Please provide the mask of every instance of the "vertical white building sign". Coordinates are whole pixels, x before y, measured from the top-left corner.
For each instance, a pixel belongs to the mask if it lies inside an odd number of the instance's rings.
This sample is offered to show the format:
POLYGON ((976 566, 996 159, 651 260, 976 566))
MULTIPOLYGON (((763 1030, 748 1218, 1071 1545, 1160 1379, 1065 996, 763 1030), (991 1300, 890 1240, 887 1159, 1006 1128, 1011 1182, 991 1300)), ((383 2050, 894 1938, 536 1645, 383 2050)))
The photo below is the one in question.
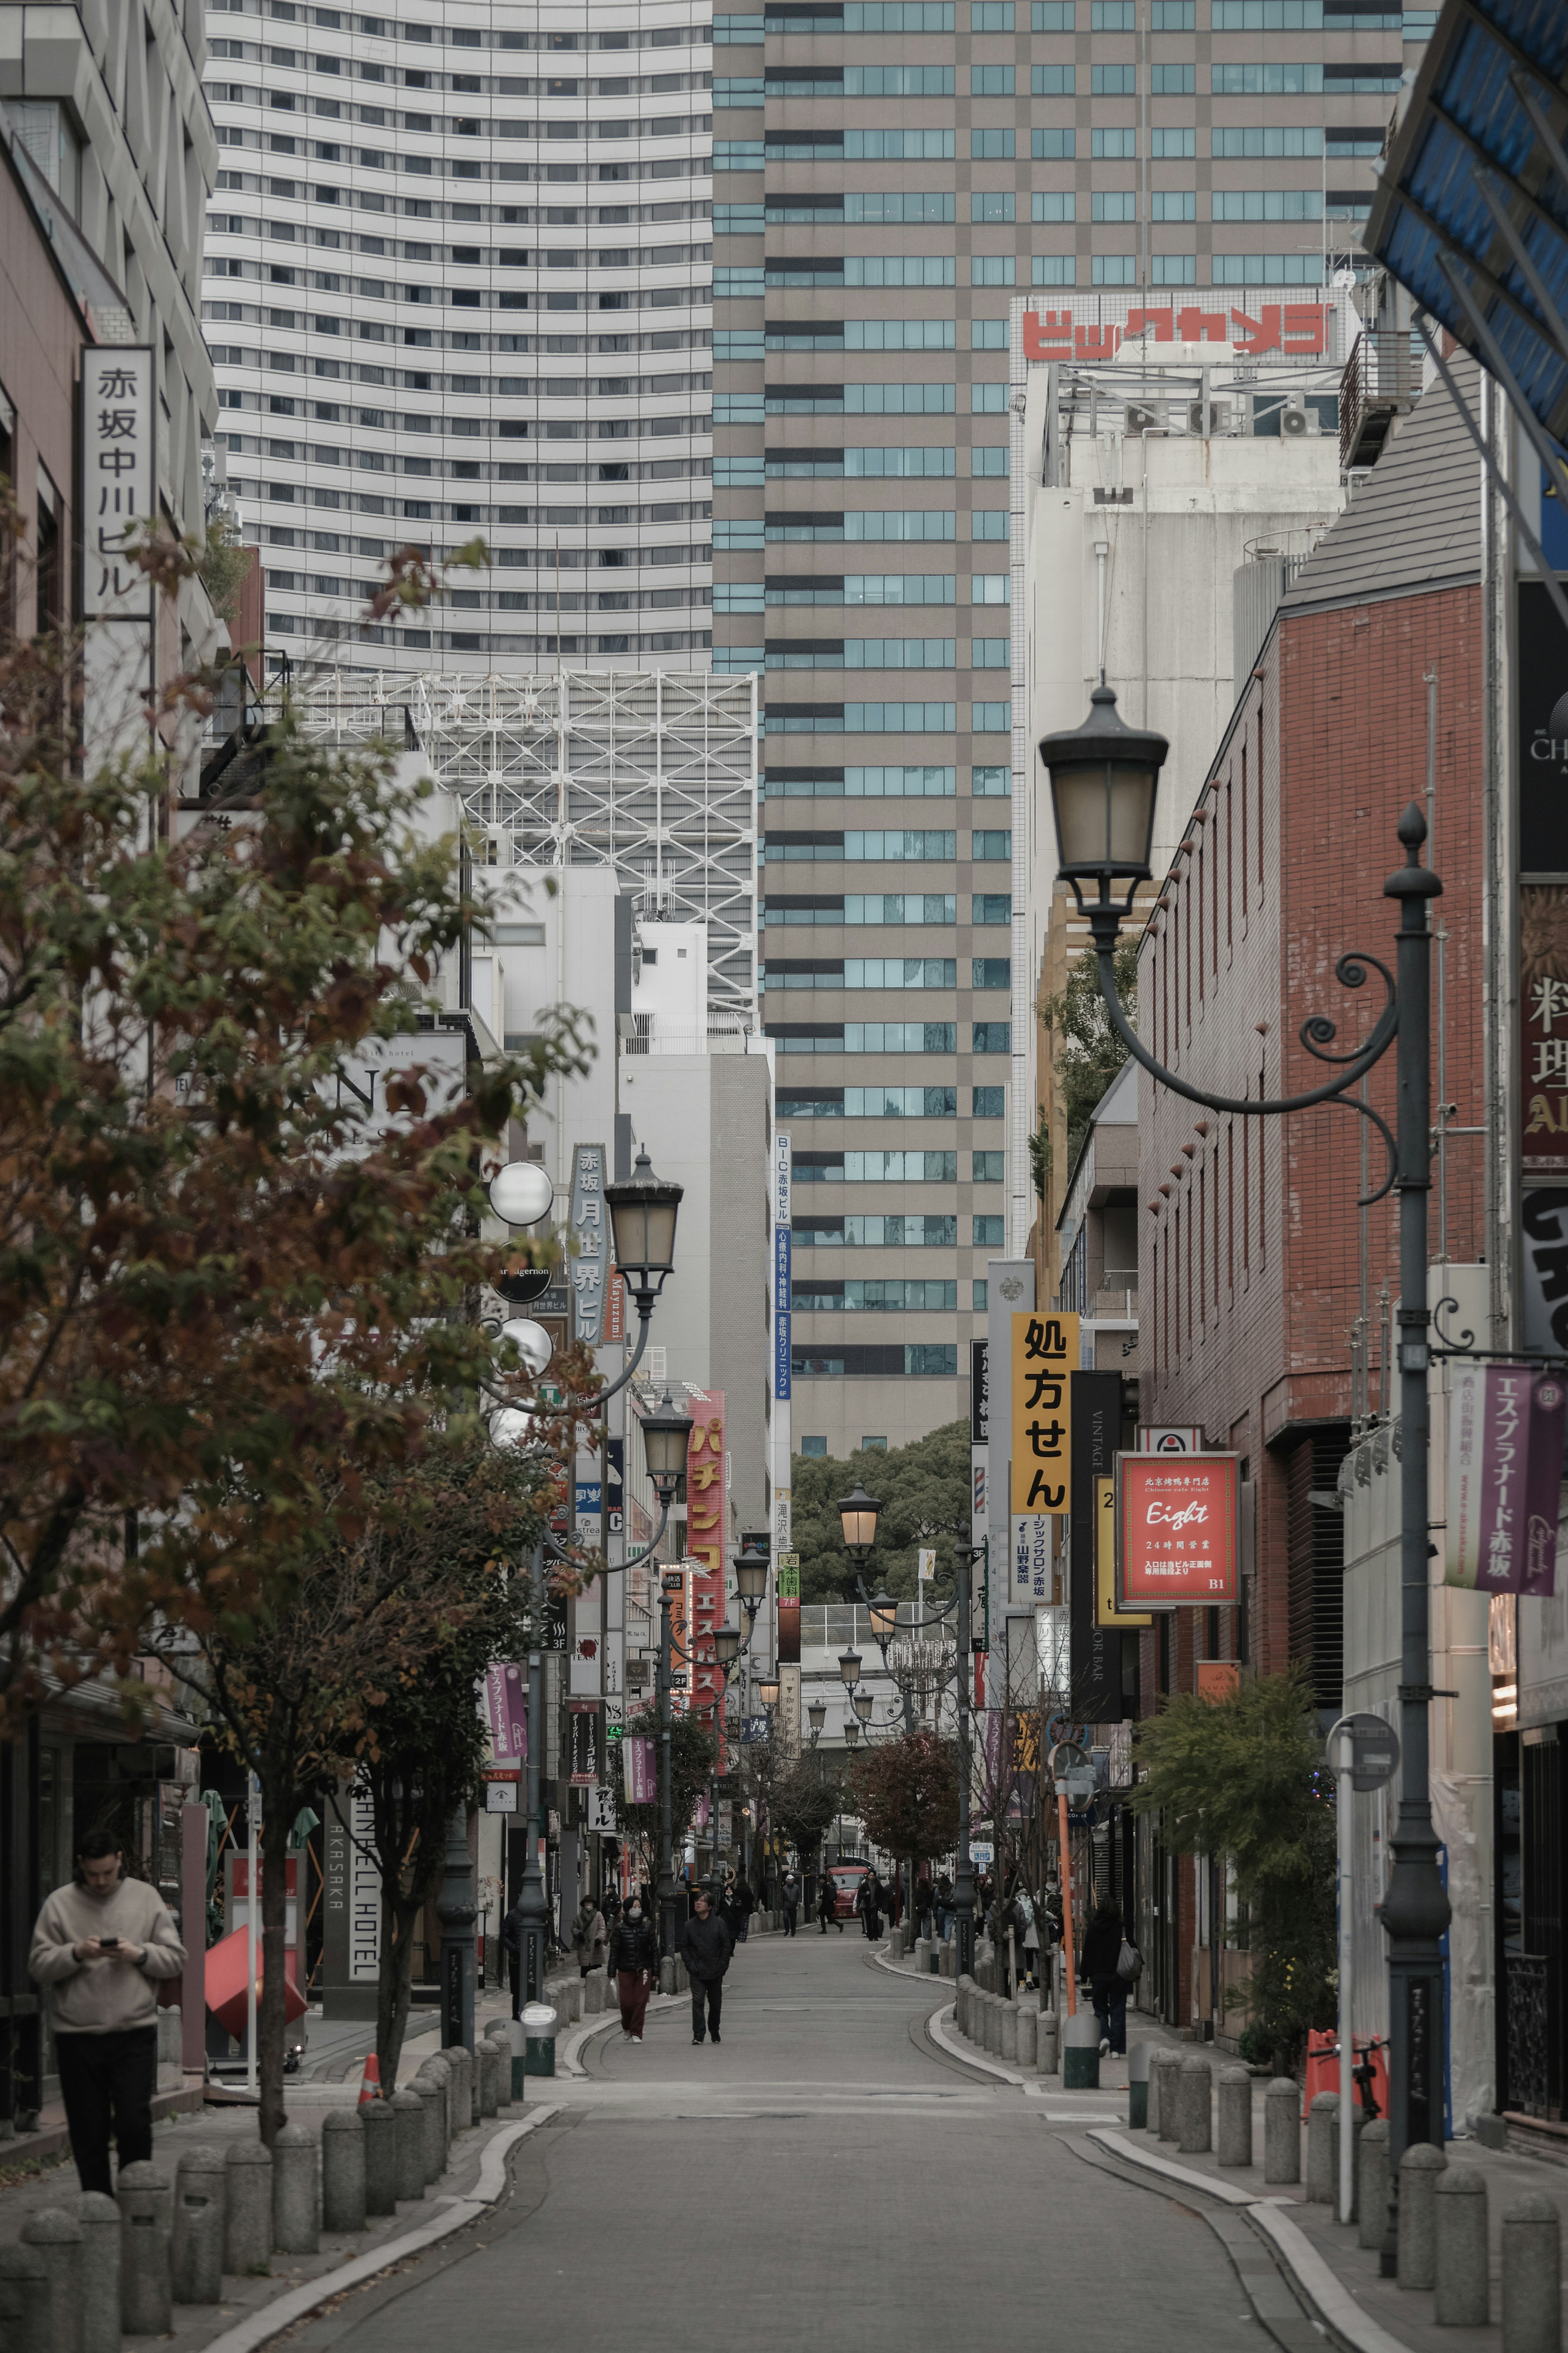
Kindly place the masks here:
POLYGON ((153 583, 127 554, 127 536, 156 518, 156 383, 152 347, 85 345, 81 356, 81 476, 78 493, 82 550, 82 613, 86 621, 84 747, 89 771, 122 752, 133 753, 146 741, 146 703, 153 683, 153 583))

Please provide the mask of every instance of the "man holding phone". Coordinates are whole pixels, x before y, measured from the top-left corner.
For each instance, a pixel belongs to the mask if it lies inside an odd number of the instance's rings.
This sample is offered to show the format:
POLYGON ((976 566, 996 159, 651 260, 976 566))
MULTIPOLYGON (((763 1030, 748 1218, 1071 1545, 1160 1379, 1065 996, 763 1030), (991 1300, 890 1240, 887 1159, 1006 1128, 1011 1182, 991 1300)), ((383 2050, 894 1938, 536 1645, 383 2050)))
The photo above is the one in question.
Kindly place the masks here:
POLYGON ((120 1843, 111 1831, 96 1829, 79 1841, 73 1882, 48 1896, 35 1926, 29 1959, 29 1975, 48 1989, 58 2070, 71 2145, 82 2190, 112 2195, 109 2154, 112 2135, 121 2166, 152 2158, 152 2102, 156 2084, 156 1980, 180 1976, 187 1957, 174 1921, 153 1886, 125 1876, 120 1843))

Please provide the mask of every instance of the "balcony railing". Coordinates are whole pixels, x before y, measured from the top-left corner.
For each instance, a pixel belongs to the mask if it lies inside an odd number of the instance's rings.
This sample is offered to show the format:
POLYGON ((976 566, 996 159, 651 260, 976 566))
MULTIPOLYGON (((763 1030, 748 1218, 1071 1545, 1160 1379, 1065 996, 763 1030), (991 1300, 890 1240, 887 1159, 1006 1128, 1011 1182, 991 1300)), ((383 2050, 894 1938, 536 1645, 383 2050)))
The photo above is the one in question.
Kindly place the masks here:
POLYGON ((1363 331, 1352 349, 1342 375, 1339 402, 1341 468, 1371 466, 1380 452, 1394 417, 1410 411, 1421 392, 1423 351, 1418 338, 1408 331, 1363 331))

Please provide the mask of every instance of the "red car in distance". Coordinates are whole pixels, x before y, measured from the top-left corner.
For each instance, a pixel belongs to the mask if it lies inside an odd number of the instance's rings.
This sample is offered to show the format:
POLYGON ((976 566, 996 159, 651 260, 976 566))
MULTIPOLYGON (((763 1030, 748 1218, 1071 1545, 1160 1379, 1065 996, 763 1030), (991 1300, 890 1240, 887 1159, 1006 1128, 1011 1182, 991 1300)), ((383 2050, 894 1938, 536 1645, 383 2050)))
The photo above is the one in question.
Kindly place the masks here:
POLYGON ((837 1863, 829 1867, 829 1875, 833 1883, 835 1896, 835 1918, 842 1920, 856 1917, 856 1903, 862 1883, 868 1874, 869 1867, 865 1862, 853 1861, 837 1863))

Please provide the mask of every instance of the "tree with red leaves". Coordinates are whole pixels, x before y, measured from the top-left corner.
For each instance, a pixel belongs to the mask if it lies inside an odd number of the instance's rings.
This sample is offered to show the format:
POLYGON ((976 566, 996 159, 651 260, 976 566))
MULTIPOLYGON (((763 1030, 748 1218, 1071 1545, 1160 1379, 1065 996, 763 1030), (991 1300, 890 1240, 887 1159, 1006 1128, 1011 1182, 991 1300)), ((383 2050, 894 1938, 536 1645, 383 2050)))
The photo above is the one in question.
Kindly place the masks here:
POLYGON ((911 1892, 919 1860, 941 1857, 952 1849, 957 1837, 959 1807, 959 1766, 955 1744, 929 1730, 916 1729, 896 1739, 881 1742, 855 1758, 852 1775, 853 1799, 871 1842, 910 1863, 911 1892))

